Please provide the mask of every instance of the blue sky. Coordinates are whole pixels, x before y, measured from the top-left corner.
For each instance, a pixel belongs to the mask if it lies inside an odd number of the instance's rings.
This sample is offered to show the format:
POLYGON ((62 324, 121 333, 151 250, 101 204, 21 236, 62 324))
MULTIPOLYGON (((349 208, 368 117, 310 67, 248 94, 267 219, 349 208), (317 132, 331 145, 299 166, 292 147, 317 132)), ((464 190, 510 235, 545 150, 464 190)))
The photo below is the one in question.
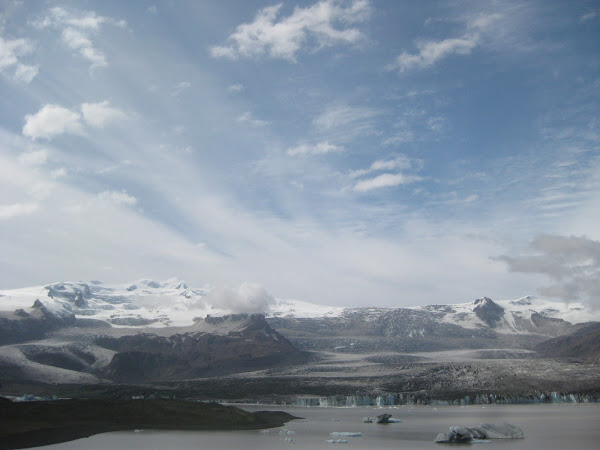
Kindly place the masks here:
POLYGON ((178 277, 194 285, 233 287, 256 282, 274 295, 326 304, 395 306, 469 301, 477 297, 512 298, 538 293, 563 300, 588 299, 600 292, 600 158, 600 8, 596 1, 436 2, 341 0, 284 2, 226 0, 218 2, 0 1, 0 288, 10 288, 62 280, 100 280, 111 282, 178 277))

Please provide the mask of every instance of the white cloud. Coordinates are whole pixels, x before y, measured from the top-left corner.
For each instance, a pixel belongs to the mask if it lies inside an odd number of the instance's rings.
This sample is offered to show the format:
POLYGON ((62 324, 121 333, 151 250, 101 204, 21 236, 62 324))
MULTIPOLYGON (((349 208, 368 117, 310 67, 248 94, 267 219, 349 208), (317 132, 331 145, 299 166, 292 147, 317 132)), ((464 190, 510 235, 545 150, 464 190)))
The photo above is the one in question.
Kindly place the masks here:
POLYGON ((52 171, 51 172, 50 174, 51 178, 56 179, 66 176, 67 172, 66 168, 63 167, 63 168, 56 169, 52 171))
POLYGON ((343 147, 331 144, 325 141, 312 145, 303 144, 293 148, 287 149, 287 154, 291 156, 306 155, 317 155, 330 153, 335 152, 340 152, 345 151, 343 147))
POLYGON ((14 78, 19 81, 21 81, 27 84, 31 83, 37 75, 39 71, 39 66, 27 65, 19 63, 15 69, 14 78))
POLYGON ((150 5, 146 10, 147 12, 151 14, 156 15, 158 14, 158 9, 156 5, 150 5))
POLYGON ((237 289, 227 288, 218 288, 214 289, 203 299, 206 303, 215 307, 230 310, 234 313, 267 313, 275 301, 274 297, 260 284, 256 284, 244 282, 237 289))
POLYGON ((238 122, 248 124, 254 127, 262 127, 267 126, 270 122, 255 118, 254 118, 251 112, 246 112, 238 116, 237 120, 238 122))
POLYGON ((39 207, 37 203, 16 203, 9 205, 0 205, 0 220, 6 220, 11 219, 15 217, 25 215, 29 215, 36 211, 39 207))
POLYGON ((382 111, 374 108, 359 106, 352 106, 345 104, 334 104, 328 106, 313 119, 312 124, 315 130, 321 140, 333 141, 342 144, 348 144, 360 137, 378 134, 377 116, 381 115, 382 111))
POLYGON ((82 134, 81 116, 78 113, 57 105, 47 104, 34 114, 25 116, 25 124, 22 131, 24 135, 33 139, 43 138, 49 139, 57 135, 66 133, 71 134, 82 134))
POLYGON ((452 38, 439 41, 434 41, 422 42, 417 44, 418 53, 412 54, 403 51, 388 68, 392 70, 396 69, 402 72, 415 68, 426 68, 432 66, 438 61, 453 54, 463 55, 467 55, 471 53, 472 49, 476 47, 478 42, 476 36, 459 38, 452 38))
POLYGON ((598 12, 599 11, 595 10, 582 15, 580 18, 580 22, 582 23, 593 20, 598 16, 598 12))
POLYGON ((52 7, 45 16, 32 23, 39 28, 54 28, 60 30, 63 42, 71 49, 77 52, 84 58, 91 62, 90 69, 107 66, 107 62, 106 57, 102 51, 98 50, 92 40, 92 36, 100 31, 101 27, 106 24, 117 26, 123 28, 127 26, 125 21, 97 15, 94 11, 90 11, 83 14, 76 15, 61 7, 52 7))
POLYGON ((189 88, 190 86, 191 88, 191 83, 186 81, 184 81, 179 83, 171 89, 171 94, 174 98, 175 97, 181 94, 184 90, 189 88))
POLYGON ((100 128, 113 121, 126 119, 127 115, 121 111, 110 106, 108 101, 105 101, 97 103, 83 103, 81 107, 83 118, 88 125, 100 128))
POLYGON ((260 57, 265 55, 272 58, 284 59, 292 62, 296 62, 296 53, 301 50, 303 46, 313 42, 316 49, 332 46, 337 43, 348 44, 355 43, 364 37, 358 29, 347 27, 348 25, 365 21, 371 12, 368 0, 341 1, 337 0, 323 0, 307 8, 296 7, 291 15, 278 18, 283 4, 267 7, 259 11, 252 23, 245 23, 238 26, 235 32, 228 37, 226 45, 212 47, 210 51, 212 56, 216 58, 222 57, 231 59, 260 57))
POLYGON ((430 117, 427 122, 427 124, 431 131, 438 134, 442 132, 446 126, 447 121, 444 117, 436 116, 434 117, 430 117))
POLYGON ((100 128, 113 121, 126 119, 127 115, 118 109, 111 107, 108 101, 94 103, 84 103, 80 106, 82 113, 56 105, 47 104, 36 113, 25 116, 25 124, 22 131, 24 136, 34 139, 43 138, 48 139, 61 134, 83 134, 84 131, 83 122, 89 126, 93 127, 100 128))
POLYGON ((238 83, 231 85, 227 87, 228 92, 233 93, 237 93, 241 92, 244 88, 244 87, 242 84, 238 83))
POLYGON ((91 68, 107 66, 106 58, 104 54, 95 48, 85 32, 69 27, 62 30, 62 39, 71 49, 79 51, 80 55, 87 59, 92 63, 91 68))
POLYGON ((33 46, 29 40, 21 39, 5 40, 0 35, 0 73, 10 77, 17 81, 21 81, 28 84, 35 78, 39 70, 38 66, 22 64, 21 59, 24 55, 30 54, 33 50, 33 46))
POLYGON ((600 241, 596 241, 583 236, 540 235, 530 243, 530 249, 535 253, 524 256, 511 256, 503 255, 495 259, 506 263, 512 272, 540 274, 548 276, 554 284, 539 289, 542 294, 568 302, 575 300, 583 300, 596 307, 600 307, 600 241))
POLYGON ((397 70, 401 73, 411 69, 421 69, 431 67, 439 61, 453 55, 469 55, 481 42, 481 32, 490 27, 495 21, 501 17, 499 14, 482 14, 469 19, 466 25, 466 30, 463 35, 459 37, 449 38, 437 41, 431 40, 421 40, 416 43, 417 53, 402 52, 393 63, 387 66, 387 70, 397 70))
POLYGON ((40 149, 42 150, 32 151, 26 152, 21 154, 18 158, 19 163, 31 166, 42 165, 46 163, 48 156, 48 152, 44 149, 40 149))
POLYGON ((379 111, 371 108, 363 107, 356 107, 345 105, 334 105, 328 107, 313 120, 313 124, 319 129, 324 131, 336 128, 345 127, 356 124, 360 127, 368 125, 368 121, 379 114, 379 111))
POLYGON ((420 169, 422 165, 422 161, 418 159, 412 159, 404 155, 400 155, 394 158, 378 160, 374 161, 369 168, 356 170, 351 172, 350 175, 353 179, 376 171, 395 170, 402 170, 414 168, 420 169))
POLYGON ((130 195, 125 191, 107 191, 102 192, 98 194, 98 198, 103 201, 110 203, 116 206, 131 206, 135 205, 138 201, 136 197, 130 195))
POLYGON ((354 185, 353 190, 359 192, 367 192, 376 189, 387 187, 392 187, 412 183, 421 180, 422 178, 415 175, 411 175, 384 173, 373 178, 361 180, 354 185))

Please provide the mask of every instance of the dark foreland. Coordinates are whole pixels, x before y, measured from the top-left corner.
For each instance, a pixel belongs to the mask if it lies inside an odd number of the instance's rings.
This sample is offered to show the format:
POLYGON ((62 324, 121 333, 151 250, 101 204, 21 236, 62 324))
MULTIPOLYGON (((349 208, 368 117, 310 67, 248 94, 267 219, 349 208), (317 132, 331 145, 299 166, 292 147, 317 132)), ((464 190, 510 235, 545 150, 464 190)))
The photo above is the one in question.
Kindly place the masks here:
POLYGON ((281 411, 264 411, 251 413, 232 406, 225 406, 215 403, 202 403, 168 399, 137 400, 127 399, 102 399, 41 401, 29 402, 13 402, 3 399, 0 403, 0 449, 12 449, 46 445, 73 440, 105 432, 140 429, 187 430, 238 430, 261 429, 281 426, 296 417, 281 411))

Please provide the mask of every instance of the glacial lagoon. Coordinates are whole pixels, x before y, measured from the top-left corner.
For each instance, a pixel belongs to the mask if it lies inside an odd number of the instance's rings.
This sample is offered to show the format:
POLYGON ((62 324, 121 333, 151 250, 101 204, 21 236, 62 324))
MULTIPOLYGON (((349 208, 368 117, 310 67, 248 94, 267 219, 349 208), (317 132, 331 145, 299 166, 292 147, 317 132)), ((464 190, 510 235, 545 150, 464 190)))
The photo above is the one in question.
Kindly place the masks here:
POLYGON ((305 419, 291 421, 285 427, 257 431, 211 432, 138 430, 134 431, 105 433, 78 440, 46 447, 50 449, 115 449, 119 448, 138 449, 308 449, 335 448, 370 449, 454 449, 457 445, 435 444, 433 440, 439 432, 447 432, 450 426, 472 426, 484 422, 507 422, 519 426, 525 432, 525 439, 513 440, 497 440, 480 444, 489 449, 542 449, 546 450, 579 449, 600 449, 600 404, 544 404, 540 405, 480 405, 458 406, 404 406, 379 408, 367 407, 336 408, 328 407, 299 407, 263 405, 244 405, 244 409, 251 411, 264 410, 282 410, 305 419), (372 417, 385 413, 391 414, 403 423, 380 424, 362 422, 364 417, 372 417), (357 434, 361 436, 343 436, 344 433, 357 434))

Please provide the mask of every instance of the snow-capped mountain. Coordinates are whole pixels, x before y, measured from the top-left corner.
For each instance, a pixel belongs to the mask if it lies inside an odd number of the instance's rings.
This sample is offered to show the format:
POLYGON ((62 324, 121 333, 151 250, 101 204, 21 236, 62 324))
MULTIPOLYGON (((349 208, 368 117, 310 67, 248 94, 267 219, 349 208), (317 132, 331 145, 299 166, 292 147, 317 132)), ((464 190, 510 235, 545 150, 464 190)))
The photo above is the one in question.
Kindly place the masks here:
MULTIPOLYGON (((98 320, 108 323, 113 327, 141 327, 158 328, 171 326, 182 327, 193 325, 199 319, 209 316, 220 316, 240 312, 215 303, 208 288, 190 288, 186 283, 176 279, 171 279, 164 281, 142 280, 132 283, 117 285, 106 285, 99 281, 83 282, 63 282, 42 286, 0 291, 0 311, 25 315, 35 304, 49 315, 65 319, 98 320)), ((367 322, 373 322, 391 314, 417 317, 426 316, 440 324, 450 324, 473 330, 491 328, 500 333, 529 333, 538 331, 540 321, 548 319, 561 320, 574 324, 600 320, 600 311, 591 310, 581 303, 561 303, 530 297, 513 300, 494 301, 485 297, 471 302, 452 305, 434 305, 397 308, 347 308, 336 306, 324 306, 302 301, 285 299, 272 299, 262 313, 267 317, 277 319, 341 319, 359 316, 367 322)), ((426 331, 414 328, 413 332, 421 335, 426 331)))
POLYGON ((585 329, 585 322, 600 321, 600 313, 578 303, 564 304, 531 297, 497 301, 485 297, 461 304, 386 308, 370 307, 348 308, 318 305, 301 301, 274 298, 266 295, 256 301, 257 290, 249 286, 237 293, 233 302, 207 288, 191 288, 179 280, 173 279, 161 282, 145 280, 119 285, 107 285, 98 281, 54 283, 46 286, 0 291, 0 379, 49 381, 60 383, 147 382, 183 379, 234 373, 297 364, 302 372, 307 350, 320 355, 336 355, 350 353, 370 364, 393 364, 413 353, 409 358, 421 358, 423 353, 481 351, 496 358, 535 354, 534 346, 548 339, 585 329), (244 303, 255 313, 257 305, 264 306, 263 314, 243 314, 244 303))

